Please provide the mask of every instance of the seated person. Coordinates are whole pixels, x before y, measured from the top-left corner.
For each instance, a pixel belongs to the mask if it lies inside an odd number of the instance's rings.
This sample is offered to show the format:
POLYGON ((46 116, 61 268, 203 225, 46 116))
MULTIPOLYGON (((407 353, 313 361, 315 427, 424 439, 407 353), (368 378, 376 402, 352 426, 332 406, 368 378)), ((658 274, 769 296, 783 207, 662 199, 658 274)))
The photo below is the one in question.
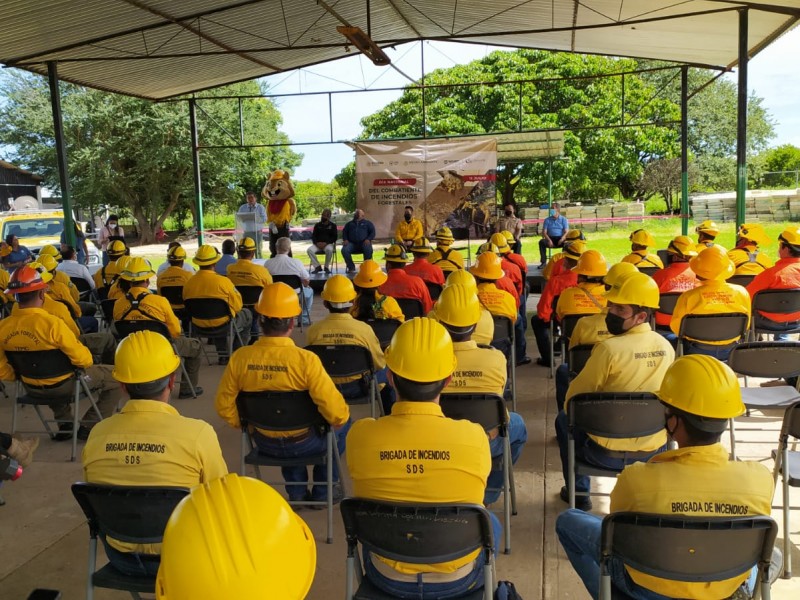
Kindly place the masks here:
POLYGON ((631 242, 631 253, 623 258, 621 262, 628 262, 639 268, 653 268, 664 269, 663 263, 657 254, 649 253, 647 248, 655 246, 656 242, 653 236, 644 229, 638 229, 630 234, 629 239, 631 242))
MULTIPOLYGON (((697 255, 695 245, 688 236, 678 236, 669 242, 667 250, 670 256, 669 264, 652 275, 653 279, 659 287, 659 294, 683 292, 694 288, 697 284, 697 279, 689 264, 689 260, 697 255)), ((669 327, 673 315, 655 312, 656 326, 663 327, 669 327)))
POLYGON ((376 233, 374 225, 365 218, 365 211, 359 208, 355 210, 353 219, 344 226, 342 233, 342 256, 345 262, 348 274, 357 272, 352 258, 352 254, 363 254, 364 261, 372 259, 373 253, 372 241, 374 240, 376 233))
MULTIPOLYGON (((564 266, 560 261, 567 255, 562 251, 552 256, 542 270, 542 277, 546 280, 565 271, 564 266)), ((571 242, 579 240, 584 241, 588 240, 582 230, 576 229, 572 229, 567 232, 563 248, 566 248, 571 242)))
POLYGON ((770 245, 771 241, 761 225, 756 223, 741 224, 738 230, 736 246, 728 252, 728 256, 733 262, 736 270, 733 275, 757 275, 773 266, 773 260, 760 250, 760 246, 770 245))
MULTIPOLYGON (((264 266, 252 262, 256 254, 256 242, 251 238, 244 236, 237 247, 239 260, 227 267, 227 276, 237 289, 245 286, 262 288, 273 283, 272 276, 264 266)), ((252 306, 247 307, 252 315, 251 340, 258 335, 257 317, 252 306)))
POLYGON ((386 251, 385 257, 387 274, 387 279, 379 288, 379 292, 395 299, 403 299, 416 300, 420 302, 423 314, 427 314, 431 310, 433 303, 428 289, 423 280, 416 276, 408 274, 404 268, 407 261, 406 254, 402 246, 393 243, 386 251))
POLYGON ((396 228, 394 239, 397 244, 403 246, 406 250, 410 250, 416 240, 424 237, 424 227, 419 219, 414 218, 414 207, 407 204, 404 208, 404 214, 403 219, 398 224, 396 228))
MULTIPOLYGON (((472 334, 472 340, 479 344, 487 345, 491 344, 494 338, 494 321, 491 312, 482 304, 480 304, 480 314, 478 322, 472 334)), ((445 287, 452 285, 462 285, 477 295, 478 289, 475 277, 467 270, 462 269, 456 271, 450 272, 445 283, 445 287)), ((426 316, 434 320, 439 320, 436 314, 436 303, 433 308, 426 316)))
POLYGON ((355 319, 363 321, 391 319, 403 322, 404 318, 403 313, 395 299, 379 292, 378 288, 386 282, 388 278, 376 261, 368 259, 361 264, 358 272, 353 281, 357 294, 356 298, 350 313, 355 319))
POLYGON ((312 233, 312 242, 307 251, 314 274, 319 273, 323 270, 317 257, 317 252, 322 252, 325 256, 325 262, 324 271, 327 275, 331 272, 330 268, 335 250, 338 233, 336 224, 330 220, 331 214, 331 210, 326 208, 322 212, 321 217, 319 222, 315 224, 312 233))
POLYGON ((447 227, 442 227, 435 233, 436 243, 436 248, 428 255, 427 260, 442 269, 445 275, 457 270, 463 270, 465 265, 463 256, 459 251, 452 248, 454 238, 451 229, 447 227))
POLYGON ((310 275, 299 259, 294 258, 290 256, 291 248, 291 240, 287 237, 281 237, 275 242, 276 256, 267 260, 263 265, 272 276, 291 275, 295 275, 299 277, 301 284, 301 288, 296 288, 294 292, 303 294, 305 302, 302 318, 303 325, 310 325, 310 313, 314 298, 314 294, 313 290, 310 286, 310 275))
MULTIPOLYGON (((181 248, 181 242, 173 241, 168 244, 167 251, 167 255, 168 261, 160 264, 156 272, 158 278, 162 273, 171 266, 176 266, 168 260, 172 256, 178 256, 174 251, 175 248, 181 248)), ((184 248, 183 250, 184 261, 179 266, 190 275, 194 273, 196 269, 190 264, 185 261, 186 253, 184 248)))
POLYGON ((108 246, 107 256, 109 261, 96 271, 93 277, 98 296, 102 300, 106 299, 110 288, 116 280, 119 273, 116 264, 117 260, 126 253, 127 249, 123 241, 117 240, 113 240, 108 246))
POLYGON ((504 317, 514 323, 518 317, 518 308, 511 293, 497 286, 497 281, 504 277, 499 257, 494 252, 486 252, 478 256, 477 262, 469 271, 473 276, 477 285, 477 294, 480 302, 493 316, 504 317))
MULTIPOLYGON (((185 261, 187 255, 185 250, 181 245, 176 243, 176 245, 169 249, 167 255, 167 261, 161 265, 157 271, 156 285, 158 294, 163 296, 165 295, 164 288, 181 288, 181 293, 188 279, 194 274, 194 270, 187 270, 185 261)), ((177 316, 183 318, 184 310, 185 307, 183 303, 170 303, 173 311, 175 311, 177 316)))
POLYGON ((429 262, 428 257, 432 252, 432 250, 427 239, 423 237, 416 240, 411 248, 411 252, 414 258, 413 262, 405 266, 405 271, 410 275, 416 276, 420 278, 425 282, 441 286, 443 286, 445 281, 444 271, 440 267, 429 262))
POLYGON ((232 239, 225 239, 222 244, 221 249, 222 253, 218 262, 215 264, 214 269, 218 274, 225 276, 227 273, 228 266, 234 264, 236 261, 235 252, 236 254, 236 242, 232 239))
POLYGON ((724 252, 728 251, 717 243, 716 244, 715 239, 719 233, 719 228, 716 223, 710 220, 704 220, 700 225, 696 226, 695 230, 698 235, 698 242, 695 248, 698 254, 707 248, 716 246, 724 252))

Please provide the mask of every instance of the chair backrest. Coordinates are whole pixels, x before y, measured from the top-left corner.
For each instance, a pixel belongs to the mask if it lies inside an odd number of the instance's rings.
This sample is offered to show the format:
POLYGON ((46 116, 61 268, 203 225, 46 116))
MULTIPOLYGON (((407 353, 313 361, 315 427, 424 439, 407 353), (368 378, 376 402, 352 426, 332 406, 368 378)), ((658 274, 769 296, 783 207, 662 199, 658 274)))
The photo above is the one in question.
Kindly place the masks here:
POLYGON ((139 544, 160 543, 168 520, 177 504, 190 492, 187 488, 169 487, 144 487, 103 485, 79 482, 72 485, 72 493, 86 516, 92 537, 102 533, 122 542, 139 544))
POLYGON ((254 306, 258 301, 263 290, 263 286, 236 286, 237 291, 241 294, 244 307, 245 306, 254 306))
POLYGON ((486 550, 487 558, 492 555, 494 544, 489 513, 483 506, 467 504, 448 505, 396 503, 354 498, 345 498, 340 505, 350 554, 359 542, 368 546, 381 556, 392 560, 420 564, 431 564, 451 561, 482 548, 486 550))
POLYGON ((688 337, 701 342, 718 342, 743 337, 747 330, 749 315, 742 313, 722 313, 705 315, 689 314, 683 317, 680 328, 679 337, 684 338, 688 337))
POLYGON ((658 271, 661 269, 656 266, 641 266, 637 265, 638 270, 643 273, 651 277, 658 271))
POLYGON ((739 285, 745 287, 750 284, 755 277, 755 274, 751 274, 747 275, 734 275, 725 281, 729 284, 739 285))
POLYGON ((26 351, 5 351, 6 356, 17 376, 33 380, 48 379, 75 374, 76 368, 65 353, 57 349, 50 350, 26 351))
POLYGON ((302 287, 302 282, 301 278, 297 275, 272 275, 273 282, 280 282, 284 283, 288 285, 293 289, 298 289, 302 287))
POLYGON ((366 321, 367 324, 371 327, 379 341, 381 348, 385 349, 390 343, 395 331, 399 328, 401 322, 395 319, 375 319, 366 321))
POLYGON ((406 320, 409 320, 416 317, 420 317, 424 316, 422 301, 414 299, 402 298, 395 298, 406 320))
POLYGON ((589 314, 565 314, 560 321, 562 334, 568 341, 570 339, 575 328, 575 327, 580 319, 586 316, 589 316, 589 314))
POLYGON ((672 315, 678 299, 682 292, 669 292, 660 294, 658 312, 668 315, 672 315))
POLYGON ((594 344, 582 344, 573 347, 568 350, 568 363, 570 372, 577 374, 581 372, 589 358, 594 347, 594 344))
POLYGON ((116 300, 114 299, 107 298, 102 300, 101 299, 100 307, 104 318, 106 322, 111 322, 113 319, 113 313, 114 307, 116 300))
POLYGON ((601 558, 604 564, 612 556, 620 559, 627 565, 646 574, 670 580, 689 582, 709 582, 725 580, 747 572, 756 565, 766 568, 770 562, 778 525, 768 516, 739 517, 727 518, 689 517, 635 513, 608 514, 603 520, 601 534, 601 558))
POLYGON ((92 288, 91 287, 87 280, 81 277, 70 277, 71 282, 75 285, 81 295, 84 295, 90 293, 92 288))
POLYGON ((183 286, 162 286, 160 290, 160 294, 167 299, 172 306, 184 306, 183 293, 183 286))
POLYGON ((788 436, 800 439, 800 400, 787 407, 786 412, 785 410, 781 434, 781 439, 784 440, 788 436))
POLYGON ((490 342, 491 346, 501 351, 505 356, 507 361, 510 361, 512 348, 513 347, 514 323, 506 317, 495 315, 491 315, 494 325, 493 340, 490 342))
POLYGON ((663 430, 665 426, 664 408, 655 394, 643 392, 595 392, 578 394, 569 399, 566 410, 570 425, 586 433, 606 438, 631 438, 648 436, 663 430))
POLYGON ((732 349, 728 359, 728 364, 736 373, 747 376, 773 378, 788 378, 800 375, 800 342, 788 341, 759 341, 740 343, 732 349))
POLYGON ((127 320, 115 321, 114 323, 119 339, 123 339, 132 333, 139 331, 150 331, 158 333, 168 340, 171 340, 171 336, 167 327, 164 323, 150 319, 139 319, 135 320, 127 320))
POLYGON ((56 299, 56 301, 60 303, 66 307, 70 315, 73 319, 76 319, 81 316, 80 314, 76 314, 76 313, 72 305, 66 301, 62 299, 56 299))
POLYGON ((262 429, 276 431, 287 431, 312 427, 327 427, 327 423, 319 412, 308 391, 266 391, 250 392, 242 391, 237 396, 236 403, 242 429, 246 429, 248 425, 262 429))
POLYGON ((192 319, 196 319, 207 320, 223 318, 231 319, 230 307, 225 300, 218 298, 192 298, 184 300, 185 307, 188 314, 192 319))
POLYGON ((431 299, 434 301, 438 300, 438 299, 441 294, 443 287, 442 285, 428 281, 424 281, 425 284, 429 292, 431 299))
POLYGON ((372 356, 368 348, 352 344, 342 345, 308 345, 305 349, 311 351, 319 357, 327 374, 332 377, 352 377, 374 372, 372 356))
POLYGON ((505 426, 509 422, 504 399, 500 396, 491 394, 444 393, 440 397, 440 406, 445 417, 457 420, 464 419, 481 425, 485 431, 490 431, 496 428, 505 426))
POLYGON ((792 289, 773 289, 761 290, 754 295, 752 305, 753 312, 757 311, 771 313, 789 313, 800 312, 800 289, 794 288, 792 289))

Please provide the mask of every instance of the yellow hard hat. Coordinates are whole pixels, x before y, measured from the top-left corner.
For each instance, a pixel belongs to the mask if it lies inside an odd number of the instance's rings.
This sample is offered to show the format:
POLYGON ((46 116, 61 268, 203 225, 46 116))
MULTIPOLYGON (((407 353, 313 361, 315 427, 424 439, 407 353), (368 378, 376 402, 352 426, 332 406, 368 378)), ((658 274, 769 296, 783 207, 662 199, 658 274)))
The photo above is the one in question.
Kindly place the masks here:
POLYGON ((163 378, 175 372, 180 364, 180 360, 170 342, 161 334, 151 331, 136 331, 125 337, 119 344, 115 353, 114 368, 112 374, 117 381, 130 384, 152 382, 163 378))
POLYGON ((407 263, 407 257, 406 252, 404 248, 398 244, 391 244, 387 249, 384 257, 386 262, 390 262, 407 263))
POLYGON ((578 260, 583 253, 587 250, 587 246, 585 241, 581 240, 576 240, 576 241, 565 243, 563 248, 563 252, 566 257, 576 260, 578 260))
POLYGON ((124 271, 128 264, 133 258, 132 256, 128 255, 123 255, 117 259, 115 264, 117 269, 118 273, 122 273, 124 271))
POLYGON ((38 261, 48 272, 52 272, 56 270, 58 264, 56 260, 53 255, 49 254, 42 254, 41 251, 38 257, 38 261))
POLYGON ((717 236, 719 233, 719 229, 717 224, 711 220, 704 220, 703 222, 696 226, 695 231, 698 233, 704 233, 711 236, 717 236))
POLYGON ((489 242, 497 247, 497 249, 500 254, 504 254, 509 253, 511 249, 505 236, 501 233, 494 233, 490 238, 489 242))
POLYGON ((426 383, 443 380, 452 374, 456 366, 456 360, 450 335, 440 323, 426 317, 418 317, 405 322, 396 330, 388 347, 385 352, 386 364, 391 371, 401 377, 415 382, 426 383))
POLYGON ((448 227, 442 227, 436 231, 435 237, 437 241, 442 245, 451 245, 454 239, 451 229, 448 227))
POLYGON ((383 284, 388 278, 385 272, 383 272, 379 264, 373 260, 369 259, 364 261, 361 265, 358 272, 354 278, 352 283, 361 288, 376 288, 383 284))
POLYGON ((496 255, 500 253, 499 252, 498 248, 495 244, 490 242, 487 242, 480 245, 477 250, 477 255, 479 256, 485 253, 491 253, 496 255))
POLYGON ((602 277, 606 275, 608 271, 608 267, 605 257, 598 250, 587 250, 581 254, 576 266, 572 269, 576 274, 591 277, 602 277))
POLYGON ((133 257, 128 262, 125 268, 120 274, 121 279, 132 282, 143 281, 147 280, 155 274, 149 262, 144 257, 133 257))
POLYGON ((433 251, 427 238, 423 237, 415 240, 411 249, 411 253, 420 253, 429 254, 433 251))
POLYGON ((652 278, 643 273, 630 273, 629 275, 621 277, 613 284, 611 288, 606 294, 606 299, 610 302, 617 304, 630 305, 635 305, 652 308, 658 308, 660 297, 658 285, 654 282, 652 278))
POLYGON ((53 245, 47 244, 40 249, 39 254, 40 258, 43 255, 49 255, 53 257, 57 261, 62 259, 61 255, 60 250, 53 245))
POLYGON ((779 235, 778 240, 786 244, 800 248, 800 227, 796 226, 791 226, 786 229, 779 235))
POLYGON ((513 233, 507 230, 504 230, 500 232, 505 238, 508 243, 515 242, 514 238, 513 233))
POLYGON ((448 274, 444 288, 453 285, 461 285, 466 287, 476 293, 477 291, 477 284, 474 276, 469 271, 462 269, 458 269, 448 274))
POLYGON ((471 267, 470 272, 477 278, 489 280, 497 280, 504 276, 504 273, 501 266, 501 261, 495 252, 484 252, 478 256, 475 264, 471 267))
POLYGON ((199 266, 208 266, 216 264, 220 260, 221 256, 220 252, 216 247, 206 244, 199 247, 192 261, 199 266))
POLYGON ((467 327, 477 324, 480 319, 481 311, 481 306, 475 291, 463 285, 448 285, 442 292, 435 305, 436 316, 438 321, 456 327, 467 327))
POLYGON ((761 224, 753 223, 750 224, 746 223, 740 226, 737 232, 738 237, 751 241, 760 246, 771 245, 771 240, 768 236, 763 228, 761 224))
POLYGON ((656 244, 655 240, 651 234, 644 229, 638 229, 630 234, 629 239, 632 243, 643 246, 650 247, 656 244))
POLYGON ((587 240, 583 231, 578 229, 571 229, 567 231, 565 241, 587 240))
POLYGON ((185 260, 187 256, 186 250, 182 246, 178 245, 173 247, 168 250, 167 255, 168 260, 185 260))
POLYGON ((39 262, 30 262, 27 266, 37 271, 42 281, 46 284, 52 281, 53 277, 52 273, 50 273, 44 265, 39 262))
MULTIPOLYGON (((335 305, 338 304, 347 306, 351 305, 356 296, 356 292, 351 280, 345 276, 336 274, 329 278, 325 284, 321 294, 322 299, 335 305)), ((334 306, 337 308, 342 308, 345 306, 334 306)))
POLYGON ((316 564, 316 548, 313 533, 277 491, 261 481, 232 473, 198 486, 175 508, 165 528, 160 565, 156 581, 156 599, 161 600, 181 600, 205 598, 272 598, 286 600, 300 600, 305 598, 313 582, 316 564))
POLYGON ((726 280, 734 274, 735 266, 725 251, 718 246, 714 245, 704 250, 690 260, 689 264, 692 271, 699 277, 706 280, 726 280))
POLYGON ((127 246, 123 241, 119 240, 113 240, 107 247, 107 253, 109 257, 113 259, 118 258, 123 255, 127 252, 127 246))
POLYGON ((604 284, 611 286, 613 286, 622 279, 633 273, 638 273, 639 271, 637 267, 631 263, 624 262, 620 262, 611 266, 603 280, 604 284))
POLYGON ((256 246, 255 242, 252 238, 248 237, 243 237, 240 241, 237 247, 240 252, 248 252, 256 250, 256 246))
POLYGON ((695 248, 695 243, 687 236, 680 235, 674 238, 669 243, 667 251, 672 254, 677 254, 686 257, 693 257, 697 255, 695 248))
POLYGON ((301 314, 301 308, 297 293, 288 285, 282 282, 277 282, 264 287, 255 306, 256 312, 264 316, 272 318, 292 318, 301 314))
POLYGON ((682 412, 700 418, 688 420, 694 425, 704 431, 721 432, 725 430, 728 420, 742 415, 747 411, 742 401, 740 385, 736 375, 730 367, 717 359, 706 355, 694 354, 680 357, 667 369, 657 395, 663 403, 682 412))

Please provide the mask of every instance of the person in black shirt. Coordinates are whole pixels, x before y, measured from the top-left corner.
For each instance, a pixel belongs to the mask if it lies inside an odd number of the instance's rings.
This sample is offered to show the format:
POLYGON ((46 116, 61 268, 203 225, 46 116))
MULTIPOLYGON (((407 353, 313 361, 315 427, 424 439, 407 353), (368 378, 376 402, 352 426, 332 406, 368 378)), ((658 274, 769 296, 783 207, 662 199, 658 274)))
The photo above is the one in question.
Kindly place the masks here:
POLYGON ((321 251, 325 253, 325 263, 324 272, 330 274, 330 267, 338 234, 337 225, 330 220, 331 212, 328 208, 321 213, 321 220, 314 226, 312 234, 312 243, 307 252, 309 256, 311 265, 315 274, 323 271, 317 258, 317 253, 321 251))

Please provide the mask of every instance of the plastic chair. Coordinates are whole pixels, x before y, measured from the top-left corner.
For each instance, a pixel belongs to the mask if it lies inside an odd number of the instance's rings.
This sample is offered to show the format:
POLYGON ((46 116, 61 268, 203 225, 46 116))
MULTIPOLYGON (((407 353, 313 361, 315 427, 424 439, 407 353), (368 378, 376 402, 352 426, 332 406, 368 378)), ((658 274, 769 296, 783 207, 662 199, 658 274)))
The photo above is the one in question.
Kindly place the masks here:
POLYGON ((261 332, 259 327, 257 327, 257 321, 258 315, 255 310, 255 307, 263 290, 263 286, 235 286, 242 297, 243 307, 249 310, 252 316, 253 321, 253 325, 251 328, 251 337, 260 337, 261 332))
POLYGON ((581 344, 568 349, 568 362, 570 373, 576 375, 581 372, 589 358, 594 347, 594 344, 581 344))
POLYGON ((113 322, 113 313, 114 307, 116 300, 107 298, 100 301, 100 309, 102 314, 103 320, 108 330, 113 322))
POLYGON ((761 316, 760 312, 783 314, 800 312, 800 288, 792 289, 772 289, 762 290, 753 295, 752 308, 752 317, 750 328, 750 339, 755 341, 757 334, 792 333, 800 333, 800 320, 787 323, 785 327, 781 328, 782 323, 768 322, 761 316))
MULTIPOLYGON (((310 351, 319 357, 326 372, 331 378, 345 378, 360 377, 353 382, 360 382, 367 393, 357 396, 345 396, 346 403, 353 405, 369 403, 372 417, 376 418, 383 413, 381 404, 378 400, 378 384, 375 378, 375 369, 370 351, 365 347, 352 344, 343 344, 339 345, 309 345, 304 348, 310 351)), ((337 389, 341 389, 341 384, 337 384, 337 389)))
POLYGON ((729 284, 739 285, 745 287, 750 284, 755 277, 755 275, 734 275, 725 281, 729 284))
POLYGON ((301 308, 301 314, 299 320, 300 331, 303 331, 303 317, 307 317, 310 323, 310 315, 304 292, 301 278, 297 275, 272 275, 273 282, 281 282, 287 284, 293 289, 298 291, 301 308))
POLYGON ((760 588, 762 600, 769 600, 771 596, 768 573, 778 526, 769 516, 722 518, 690 517, 625 512, 607 515, 603 520, 601 532, 601 575, 600 600, 613 600, 612 585, 608 564, 612 558, 619 558, 626 565, 648 575, 676 581, 709 582, 725 580, 747 572, 757 565, 759 574, 756 584, 756 591, 760 588))
MULTIPOLYGON (((19 389, 12 410, 11 434, 16 432, 18 405, 29 405, 33 406, 47 434, 52 438, 58 433, 50 428, 50 423, 69 423, 73 424, 71 461, 75 461, 77 453, 77 437, 80 424, 80 401, 85 398, 89 400, 99 420, 103 419, 88 385, 84 371, 74 366, 67 355, 58 349, 34 351, 5 351, 6 356, 15 373, 19 385, 23 386, 26 393, 22 394, 19 389), (40 380, 60 377, 69 375, 64 382, 72 380, 74 384, 72 393, 61 398, 45 397, 36 394, 38 387, 29 383, 22 383, 21 377, 31 380, 40 380), (73 417, 71 421, 60 419, 46 419, 41 411, 41 406, 58 403, 72 404, 73 417)), ((23 431, 22 433, 39 433, 42 431, 23 431)), ((52 386, 44 385, 38 389, 46 389, 52 386)))
POLYGON ((416 317, 421 317, 425 316, 422 303, 421 301, 415 299, 403 298, 395 298, 400 308, 404 315, 406 321, 416 317))
POLYGON ((79 277, 70 277, 71 282, 75 285, 79 292, 80 300, 87 301, 85 300, 94 301, 96 300, 93 297, 93 290, 91 286, 85 278, 79 277))
POLYGON ((562 358, 563 363, 567 357, 567 350, 569 345, 569 341, 579 320, 584 317, 588 316, 592 313, 584 313, 580 314, 565 314, 560 321, 561 330, 560 343, 562 358))
POLYGON ((512 410, 516 411, 517 407, 516 380, 516 355, 515 332, 514 322, 510 319, 506 317, 498 315, 492 315, 494 326, 494 333, 491 345, 502 352, 506 358, 508 375, 507 377, 510 384, 512 406, 512 410))
POLYGON ((160 289, 160 294, 168 300, 175 313, 178 310, 183 310, 184 305, 183 294, 183 286, 162 286, 160 289))
POLYGON ((288 467, 295 466, 327 465, 327 476, 325 482, 296 483, 280 481, 264 481, 269 484, 302 485, 326 483, 327 487, 327 497, 325 501, 302 500, 288 502, 293 505, 325 506, 327 510, 327 543, 333 543, 333 465, 335 460, 340 474, 342 473, 341 462, 333 430, 318 410, 308 391, 267 391, 249 392, 243 391, 238 394, 236 401, 242 432, 240 474, 244 476, 247 464, 254 466, 257 476, 261 478, 260 466, 288 467), (326 437, 326 449, 318 454, 295 458, 274 457, 260 452, 252 439, 252 428, 277 432, 313 428, 326 437))
POLYGON ((431 299, 435 302, 440 296, 443 289, 442 285, 428 281, 424 281, 425 284, 429 292, 431 299))
POLYGON ((719 314, 687 314, 681 320, 676 357, 683 356, 683 340, 690 337, 694 343, 707 344, 717 341, 721 341, 736 338, 733 343, 722 345, 713 345, 713 349, 718 350, 726 348, 731 348, 746 336, 749 316, 743 313, 723 313, 719 314))
POLYGON ((102 485, 78 482, 72 485, 72 493, 86 516, 90 535, 86 599, 93 600, 94 587, 126 591, 136 599, 140 598, 139 594, 155 594, 155 577, 125 575, 108 563, 98 570, 96 566, 98 536, 108 536, 127 543, 144 544, 160 543, 167 523, 175 507, 189 492, 187 488, 169 487, 146 487, 102 485))
POLYGON ((504 536, 504 554, 511 554, 511 530, 510 517, 517 514, 514 475, 511 454, 510 439, 508 433, 508 424, 509 416, 505 407, 505 402, 502 397, 491 394, 443 393, 440 397, 440 405, 444 416, 456 420, 464 419, 481 425, 487 433, 495 429, 499 429, 499 434, 504 440, 502 462, 504 483, 501 489, 503 496, 504 536))
MULTIPOLYGON (((575 509, 575 475, 585 475, 597 477, 616 477, 622 469, 610 469, 593 465, 577 457, 574 436, 576 431, 605 438, 622 439, 644 437, 663 431, 665 425, 664 408, 655 394, 640 392, 633 393, 621 392, 594 392, 574 395, 566 405, 566 414, 568 418, 568 490, 570 507, 575 509)), ((653 451, 639 452, 635 451, 627 452, 607 450, 608 456, 614 456, 645 460, 651 455, 653 451)), ((585 496, 594 495, 590 492, 579 494, 585 496)))
POLYGON ((494 544, 490 516, 483 506, 468 504, 445 505, 424 503, 416 504, 378 501, 359 498, 345 498, 340 506, 347 540, 346 600, 389 600, 393 597, 382 592, 363 575, 363 566, 358 558, 358 543, 366 546, 381 556, 394 560, 417 564, 431 564, 450 561, 480 549, 484 579, 483 589, 476 590, 459 598, 465 600, 491 600, 494 596, 494 544))
POLYGON ((661 270, 659 267, 653 266, 649 267, 645 266, 639 266, 637 265, 639 272, 643 273, 651 277, 658 271, 661 270))
POLYGON ((380 346, 382 350, 386 349, 390 343, 395 331, 397 330, 402 323, 400 321, 393 319, 375 319, 366 321, 367 324, 371 327, 379 341, 380 346))
POLYGON ((783 547, 784 569, 782 576, 786 579, 790 579, 792 575, 792 552, 790 536, 790 506, 789 487, 800 487, 800 451, 789 449, 790 438, 795 438, 792 442, 794 449, 800 437, 800 401, 794 403, 786 409, 780 434, 778 449, 773 454, 775 461, 773 476, 776 482, 780 474, 781 480, 783 507, 783 526, 784 536, 783 547))
MULTIPOLYGON (((660 294, 658 312, 671 317, 674 312, 674 310, 681 292, 669 292, 660 294)), ((671 330, 669 326, 660 326, 656 325, 656 331, 670 332, 671 330)))
MULTIPOLYGON (((225 300, 217 298, 191 298, 184 300, 186 313, 190 320, 189 337, 225 337, 227 346, 227 357, 232 356, 234 336, 243 344, 239 331, 235 328, 233 319, 230 312, 230 307, 225 300), (227 320, 223 324, 212 327, 202 327, 195 324, 195 319, 207 320, 225 318, 227 320)), ((211 363, 204 345, 200 345, 210 365, 211 363)), ((217 351, 218 357, 222 358, 221 353, 217 351)))

